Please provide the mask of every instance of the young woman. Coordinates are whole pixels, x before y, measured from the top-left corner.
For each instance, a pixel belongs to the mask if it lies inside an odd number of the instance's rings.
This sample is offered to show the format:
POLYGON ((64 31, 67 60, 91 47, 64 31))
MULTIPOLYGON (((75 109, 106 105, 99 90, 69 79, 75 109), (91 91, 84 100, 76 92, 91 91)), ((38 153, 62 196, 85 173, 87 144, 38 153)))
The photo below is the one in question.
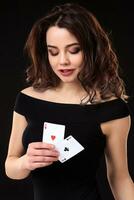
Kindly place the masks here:
POLYGON ((101 157, 105 152, 108 179, 111 189, 116 200, 134 200, 134 186, 128 171, 127 158, 127 138, 130 126, 130 117, 127 105, 123 98, 125 91, 122 81, 118 73, 118 60, 111 46, 110 40, 95 17, 91 13, 81 6, 73 4, 64 4, 51 10, 49 14, 36 22, 33 27, 28 37, 26 44, 26 48, 32 64, 27 68, 27 77, 30 87, 22 90, 17 96, 14 110, 13 123, 8 153, 5 165, 7 176, 13 179, 23 179, 32 174, 35 200, 52 200, 56 199, 61 200, 101 200, 97 186, 96 179, 96 174, 101 157), (65 125, 65 138, 71 134, 85 149, 62 164, 59 160, 60 153, 53 144, 42 142, 43 130, 44 121, 57 124, 65 125))

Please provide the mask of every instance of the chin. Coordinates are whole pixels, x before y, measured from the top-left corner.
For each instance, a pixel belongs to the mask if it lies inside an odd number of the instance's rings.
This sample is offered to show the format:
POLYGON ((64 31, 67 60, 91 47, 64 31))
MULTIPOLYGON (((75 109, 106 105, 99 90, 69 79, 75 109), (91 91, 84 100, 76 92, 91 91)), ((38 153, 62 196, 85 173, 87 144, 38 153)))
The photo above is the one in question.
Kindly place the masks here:
POLYGON ((78 82, 78 80, 76 79, 70 79, 72 78, 68 79, 70 78, 63 79, 62 77, 61 81, 64 83, 71 83, 78 82))
POLYGON ((64 82, 73 82, 77 80, 77 76, 59 76, 60 80, 64 82))

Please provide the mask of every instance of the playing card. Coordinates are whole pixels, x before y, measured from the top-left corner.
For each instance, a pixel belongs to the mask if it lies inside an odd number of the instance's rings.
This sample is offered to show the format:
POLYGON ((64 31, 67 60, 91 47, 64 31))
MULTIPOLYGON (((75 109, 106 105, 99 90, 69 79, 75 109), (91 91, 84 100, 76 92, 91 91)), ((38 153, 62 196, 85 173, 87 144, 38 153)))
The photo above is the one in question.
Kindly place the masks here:
POLYGON ((57 143, 63 140, 64 140, 65 126, 66 125, 56 124, 52 123, 44 122, 43 133, 43 142, 44 142, 56 145, 57 143))
POLYGON ((65 139, 56 145, 56 149, 58 150, 60 154, 59 159, 59 161, 63 163, 83 150, 84 150, 84 148, 74 137, 70 135, 71 136, 69 136, 65 139))

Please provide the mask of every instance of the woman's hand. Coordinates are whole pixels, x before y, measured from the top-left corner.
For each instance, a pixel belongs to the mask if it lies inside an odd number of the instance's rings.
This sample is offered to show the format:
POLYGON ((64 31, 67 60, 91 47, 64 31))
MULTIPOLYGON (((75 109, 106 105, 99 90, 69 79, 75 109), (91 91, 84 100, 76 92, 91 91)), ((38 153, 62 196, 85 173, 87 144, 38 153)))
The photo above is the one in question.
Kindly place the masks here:
POLYGON ((29 144, 27 151, 24 157, 23 156, 24 160, 23 167, 28 170, 33 170, 37 168, 45 167, 52 164, 54 162, 58 160, 59 153, 55 150, 54 145, 42 142, 34 142, 29 144))

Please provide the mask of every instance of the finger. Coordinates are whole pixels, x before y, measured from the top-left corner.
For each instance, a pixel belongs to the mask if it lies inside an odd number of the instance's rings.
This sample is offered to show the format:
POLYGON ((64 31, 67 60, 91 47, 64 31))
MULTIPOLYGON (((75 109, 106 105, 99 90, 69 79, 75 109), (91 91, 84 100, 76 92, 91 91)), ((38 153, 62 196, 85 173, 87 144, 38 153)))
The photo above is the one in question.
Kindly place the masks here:
POLYGON ((31 160, 32 163, 40 162, 43 163, 53 162, 58 160, 58 157, 54 157, 46 156, 45 157, 41 156, 34 156, 31 160))
POLYGON ((30 165, 30 170, 35 170, 33 169, 45 167, 50 165, 54 163, 52 162, 45 162, 47 163, 41 162, 36 162, 30 165))
POLYGON ((48 166, 53 164, 53 162, 42 163, 38 162, 36 163, 34 163, 34 167, 36 168, 40 168, 48 166))
POLYGON ((30 156, 55 156, 55 157, 59 156, 59 153, 58 152, 54 150, 55 151, 51 151, 46 149, 41 150, 43 149, 40 149, 36 150, 38 149, 30 151, 29 151, 26 153, 30 156))
POLYGON ((52 144, 41 142, 33 142, 31 143, 30 143, 28 147, 30 148, 39 149, 45 149, 43 148, 49 149, 53 149, 56 147, 52 144))

